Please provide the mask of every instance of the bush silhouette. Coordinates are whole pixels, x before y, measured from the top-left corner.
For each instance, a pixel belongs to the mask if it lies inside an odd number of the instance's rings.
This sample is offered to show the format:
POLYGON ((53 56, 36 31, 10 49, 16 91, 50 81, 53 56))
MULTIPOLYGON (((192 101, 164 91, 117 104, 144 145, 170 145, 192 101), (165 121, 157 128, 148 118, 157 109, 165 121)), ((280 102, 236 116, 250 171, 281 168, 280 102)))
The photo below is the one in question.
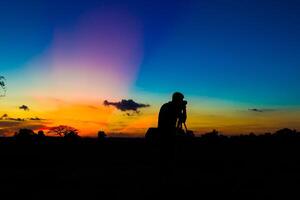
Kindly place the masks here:
POLYGON ((44 131, 40 130, 40 132, 39 130, 37 136, 40 137, 45 137, 44 131))
POLYGON ((297 136, 298 135, 296 130, 292 130, 288 128, 285 128, 281 129, 275 132, 274 135, 277 136, 286 137, 290 137, 297 136))
POLYGON ((107 136, 104 131, 99 131, 97 135, 98 136, 98 140, 105 140, 107 136))
POLYGON ((18 131, 15 135, 15 137, 30 137, 35 135, 34 131, 30 129, 20 129, 19 132, 18 131))
POLYGON ((203 135, 201 136, 204 138, 218 138, 220 136, 218 131, 214 129, 213 130, 213 131, 206 133, 203 135))
POLYGON ((20 141, 29 141, 33 140, 36 136, 36 135, 33 130, 29 129, 20 129, 18 133, 17 131, 15 134, 15 138, 20 141))
POLYGON ((78 140, 80 137, 77 132, 73 131, 72 131, 68 132, 68 133, 64 135, 64 138, 68 140, 78 140))

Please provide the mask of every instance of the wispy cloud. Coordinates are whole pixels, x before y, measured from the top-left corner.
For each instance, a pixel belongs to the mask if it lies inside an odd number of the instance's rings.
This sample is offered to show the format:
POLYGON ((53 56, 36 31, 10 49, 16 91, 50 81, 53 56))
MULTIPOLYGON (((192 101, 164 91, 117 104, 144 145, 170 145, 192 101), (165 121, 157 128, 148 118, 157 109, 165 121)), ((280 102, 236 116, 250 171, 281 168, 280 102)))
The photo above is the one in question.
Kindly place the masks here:
POLYGON ((43 119, 36 117, 34 118, 29 118, 29 120, 34 121, 39 121, 43 120, 43 119))
POLYGON ((47 127, 47 122, 43 119, 37 117, 27 118, 21 118, 11 117, 7 115, 9 114, 3 114, 1 118, 0 116, 0 136, 7 136, 11 135, 15 132, 22 128, 32 129, 34 130, 47 127))
POLYGON ((259 113, 268 112, 272 112, 277 110, 273 109, 264 109, 252 108, 247 110, 250 110, 248 111, 255 112, 261 112, 259 113))
POLYGON ((38 117, 23 118, 19 118, 9 117, 8 114, 4 114, 0 117, 0 121, 39 121, 44 120, 38 117))
POLYGON ((35 130, 40 129, 47 128, 45 122, 21 121, 3 120, 1 121, 0 122, 0 136, 9 136, 18 131, 19 129, 24 128, 35 130))

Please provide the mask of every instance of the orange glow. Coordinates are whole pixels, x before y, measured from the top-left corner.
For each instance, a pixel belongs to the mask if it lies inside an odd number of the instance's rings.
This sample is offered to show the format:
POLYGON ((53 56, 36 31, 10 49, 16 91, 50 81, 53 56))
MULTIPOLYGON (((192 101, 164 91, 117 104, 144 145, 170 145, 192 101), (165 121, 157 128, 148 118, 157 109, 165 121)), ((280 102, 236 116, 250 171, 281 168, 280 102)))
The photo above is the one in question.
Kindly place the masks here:
MULTIPOLYGON (((130 113, 122 112, 113 107, 109 107, 102 105, 103 100, 68 101, 59 99, 39 97, 20 100, 16 98, 3 102, 0 106, 2 112, 1 116, 6 113, 9 117, 25 119, 25 121, 18 122, 1 120, 0 132, 7 132, 12 134, 20 128, 30 128, 36 130, 46 130, 50 127, 61 125, 67 125, 78 129, 81 136, 85 136, 96 137, 98 131, 103 130, 109 135, 116 136, 143 136, 149 127, 156 127, 158 114, 160 106, 163 102, 153 101, 151 107, 142 109, 140 113, 130 113), (24 105, 29 105, 30 111, 19 110, 17 105, 24 105), (29 120, 37 117, 42 120, 29 120)), ((228 104, 210 101, 191 101, 188 107, 188 113, 187 126, 197 134, 202 134, 216 128, 222 133, 227 135, 246 134, 253 132, 258 133, 273 132, 281 128, 288 127, 294 129, 299 129, 300 119, 300 110, 292 108, 278 108, 271 112, 262 113, 249 111, 244 107, 240 105, 234 107, 228 104)))

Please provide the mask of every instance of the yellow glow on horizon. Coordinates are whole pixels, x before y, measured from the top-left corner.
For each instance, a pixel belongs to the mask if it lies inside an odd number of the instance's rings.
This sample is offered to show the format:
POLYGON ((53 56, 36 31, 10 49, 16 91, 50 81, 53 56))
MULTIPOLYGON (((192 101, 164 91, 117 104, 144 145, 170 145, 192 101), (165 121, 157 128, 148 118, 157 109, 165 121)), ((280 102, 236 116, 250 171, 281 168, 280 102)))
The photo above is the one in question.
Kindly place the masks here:
MULTIPOLYGON (((126 112, 122 112, 113 107, 109 107, 103 106, 101 100, 71 101, 67 101, 59 99, 39 97, 24 99, 12 99, 12 101, 5 101, 1 102, 0 108, 2 112, 1 116, 6 113, 9 117, 30 119, 37 117, 43 119, 40 121, 29 121, 19 124, 17 128, 26 127, 30 128, 33 127, 36 131, 45 127, 49 127, 61 125, 67 125, 78 129, 81 136, 96 136, 98 131, 103 130, 109 135, 143 136, 149 127, 156 127, 158 114, 160 106, 164 102, 156 102, 148 108, 141 109, 140 113, 132 113, 128 116, 126 112), (24 104, 30 107, 29 111, 21 110, 17 107, 24 104)), ((188 115, 187 124, 188 128, 198 134, 202 134, 215 129, 226 135, 245 134, 252 132, 258 133, 273 132, 281 128, 287 127, 300 130, 300 109, 286 108, 276 109, 270 112, 253 112, 248 110, 242 106, 232 106, 228 104, 216 103, 212 101, 190 101, 188 107, 188 115)), ((2 121, 3 125, 6 122, 2 121)), ((0 130, 4 127, 0 127, 0 130)))

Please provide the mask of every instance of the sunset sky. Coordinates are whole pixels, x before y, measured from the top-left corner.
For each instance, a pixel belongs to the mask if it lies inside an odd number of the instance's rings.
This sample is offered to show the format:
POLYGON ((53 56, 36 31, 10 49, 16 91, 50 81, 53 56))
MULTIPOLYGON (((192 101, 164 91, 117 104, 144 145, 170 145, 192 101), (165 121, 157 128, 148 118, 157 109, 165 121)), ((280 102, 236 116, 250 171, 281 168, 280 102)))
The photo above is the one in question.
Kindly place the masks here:
POLYGON ((6 77, 7 91, 5 97, 0 97, 0 117, 5 116, 0 119, 0 135, 9 135, 21 128, 41 129, 46 130, 51 127, 59 125, 67 125, 77 128, 82 136, 95 136, 100 129, 112 135, 142 136, 149 127, 156 127, 159 107, 164 103, 170 101, 172 93, 178 90, 184 94, 188 103, 188 114, 187 127, 197 133, 204 133, 216 128, 224 134, 257 133, 271 132, 284 127, 300 129, 300 7, 300 2, 295 0, 240 0, 236 1, 228 0, 143 1, 133 0, 64 0, 2 0, 0 4, 0 76, 6 77), (137 109, 139 112, 118 110, 115 106, 104 106, 102 101, 118 102, 124 99, 132 99, 138 103, 151 105, 137 109), (19 109, 23 105, 28 106, 29 110, 19 109))

